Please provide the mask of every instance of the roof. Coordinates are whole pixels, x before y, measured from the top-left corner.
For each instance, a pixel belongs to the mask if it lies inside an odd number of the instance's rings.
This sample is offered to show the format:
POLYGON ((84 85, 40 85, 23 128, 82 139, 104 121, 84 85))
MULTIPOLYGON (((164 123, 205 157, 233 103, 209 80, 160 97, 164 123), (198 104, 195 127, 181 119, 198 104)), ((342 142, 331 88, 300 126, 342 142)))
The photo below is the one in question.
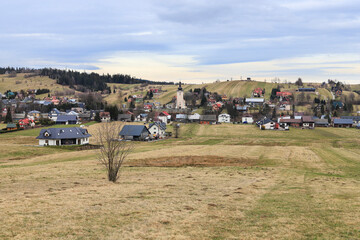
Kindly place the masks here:
POLYGON ((302 119, 303 122, 314 122, 314 121, 312 117, 313 116, 303 116, 302 119))
POLYGON ((297 90, 302 91, 314 91, 317 89, 313 88, 300 88, 297 90))
POLYGON ((157 121, 157 122, 150 123, 149 125, 149 129, 153 126, 155 125, 161 129, 164 130, 166 130, 166 124, 162 122, 157 121))
POLYGON ((188 119, 191 120, 199 120, 200 118, 200 114, 196 113, 195 113, 191 115, 188 115, 188 119))
POLYGON ((264 98, 246 98, 246 100, 244 101, 248 102, 263 103, 264 102, 264 98))
POLYGON ((9 128, 17 128, 16 124, 14 123, 8 123, 6 127, 9 128))
POLYGON ((118 119, 131 119, 131 114, 119 114, 118 117, 118 119))
POLYGON ((353 120, 351 119, 334 119, 334 124, 353 124, 353 120))
POLYGON ((170 115, 167 111, 163 111, 159 114, 162 115, 169 116, 170 115))
POLYGON ((71 139, 86 138, 92 136, 86 131, 88 130, 78 127, 71 127, 69 128, 55 128, 41 129, 41 130, 38 137, 35 138, 37 139, 71 139))
POLYGON ((200 118, 200 120, 205 121, 216 121, 217 119, 216 120, 216 115, 201 115, 200 118))
POLYGON ((300 124, 301 123, 301 119, 280 119, 280 123, 299 123, 300 124))
POLYGON ((27 114, 39 114, 40 112, 36 110, 32 110, 34 111, 31 111, 27 114))
POLYGON ((59 115, 57 118, 56 122, 62 122, 73 121, 77 121, 77 116, 75 115, 59 115))
POLYGON ((275 122, 273 121, 272 120, 268 118, 265 118, 257 122, 258 125, 263 125, 271 122, 275 122))
POLYGON ((108 112, 100 112, 99 116, 100 114, 100 117, 110 117, 110 113, 108 112))
POLYGON ((220 114, 219 117, 221 116, 222 118, 222 116, 226 117, 230 117, 230 115, 226 113, 222 113, 224 114, 220 114))
POLYGON ((187 115, 185 114, 176 114, 176 119, 186 119, 187 117, 187 115))
POLYGON ((320 125, 328 125, 329 123, 328 124, 328 119, 316 119, 315 122, 315 124, 320 125))
POLYGON ((147 128, 146 126, 140 125, 125 125, 120 132, 119 135, 124 136, 139 136, 143 133, 141 132, 148 131, 146 132, 150 133, 147 128))
POLYGON ((339 118, 344 119, 352 119, 354 121, 358 121, 356 122, 360 121, 360 116, 342 116, 339 118))

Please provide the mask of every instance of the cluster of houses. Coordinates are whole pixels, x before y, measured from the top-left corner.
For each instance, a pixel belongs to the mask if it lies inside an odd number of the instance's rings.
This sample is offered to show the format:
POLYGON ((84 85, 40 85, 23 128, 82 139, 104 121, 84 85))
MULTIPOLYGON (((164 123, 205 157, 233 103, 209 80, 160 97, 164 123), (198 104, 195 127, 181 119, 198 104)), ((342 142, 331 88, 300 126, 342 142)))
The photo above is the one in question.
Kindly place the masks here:
MULTIPOLYGON (((42 129, 37 137, 40 146, 55 146, 78 145, 82 145, 89 144, 89 139, 91 136, 86 129, 78 127, 70 127, 68 128, 54 128, 42 129)), ((119 134, 119 140, 145 141, 160 139, 163 139, 172 134, 166 132, 166 124, 158 121, 159 122, 151 122, 148 126, 144 125, 124 125, 119 134)))
POLYGON ((289 130, 289 127, 299 128, 306 129, 313 129, 316 127, 325 127, 346 128, 350 128, 355 127, 360 129, 360 116, 352 116, 332 117, 330 120, 325 118, 320 118, 309 116, 305 116, 301 113, 295 113, 295 116, 293 118, 289 116, 283 116, 277 119, 278 120, 273 120, 269 118, 264 118, 256 122, 257 126, 264 130, 289 130))

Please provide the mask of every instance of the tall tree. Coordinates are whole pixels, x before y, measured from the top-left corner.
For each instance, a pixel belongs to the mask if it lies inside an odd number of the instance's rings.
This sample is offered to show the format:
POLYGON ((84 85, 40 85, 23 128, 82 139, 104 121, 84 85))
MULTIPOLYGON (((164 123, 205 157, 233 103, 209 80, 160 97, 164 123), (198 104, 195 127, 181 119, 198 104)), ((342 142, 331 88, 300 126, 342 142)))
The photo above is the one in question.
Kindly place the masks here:
POLYGON ((12 118, 11 111, 9 107, 7 110, 7 113, 5 119, 5 123, 11 123, 13 121, 12 118))

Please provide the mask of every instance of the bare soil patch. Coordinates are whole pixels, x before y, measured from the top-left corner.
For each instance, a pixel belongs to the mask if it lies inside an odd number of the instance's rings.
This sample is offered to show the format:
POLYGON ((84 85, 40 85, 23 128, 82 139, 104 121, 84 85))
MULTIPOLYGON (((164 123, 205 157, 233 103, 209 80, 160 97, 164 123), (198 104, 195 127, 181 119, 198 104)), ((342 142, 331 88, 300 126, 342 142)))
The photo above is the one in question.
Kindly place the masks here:
POLYGON ((202 167, 206 167, 229 166, 239 166, 243 167, 254 166, 260 163, 261 160, 252 158, 232 158, 216 156, 206 155, 208 156, 182 156, 166 157, 162 157, 142 159, 135 159, 128 163, 124 164, 124 165, 132 167, 183 167, 187 166, 202 167))

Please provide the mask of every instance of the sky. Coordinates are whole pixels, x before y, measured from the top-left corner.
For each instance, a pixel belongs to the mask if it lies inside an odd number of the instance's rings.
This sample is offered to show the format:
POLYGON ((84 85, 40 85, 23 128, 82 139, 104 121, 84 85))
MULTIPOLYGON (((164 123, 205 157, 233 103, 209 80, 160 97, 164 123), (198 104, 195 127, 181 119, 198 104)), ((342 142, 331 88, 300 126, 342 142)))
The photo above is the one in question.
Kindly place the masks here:
POLYGON ((358 0, 305 0, 301 1, 265 0, 242 1, 236 0, 198 0, 192 1, 184 0, 138 0, 130 1, 108 0, 41 0, 13 0, 2 2, 2 12, 0 16, 0 66, 27 67, 35 68, 50 67, 73 69, 81 71, 116 74, 116 73, 129 74, 139 78, 157 81, 181 81, 187 83, 196 83, 244 79, 248 77, 262 81, 276 78, 294 82, 300 77, 306 82, 319 82, 335 79, 347 83, 360 83, 360 5, 358 0))

